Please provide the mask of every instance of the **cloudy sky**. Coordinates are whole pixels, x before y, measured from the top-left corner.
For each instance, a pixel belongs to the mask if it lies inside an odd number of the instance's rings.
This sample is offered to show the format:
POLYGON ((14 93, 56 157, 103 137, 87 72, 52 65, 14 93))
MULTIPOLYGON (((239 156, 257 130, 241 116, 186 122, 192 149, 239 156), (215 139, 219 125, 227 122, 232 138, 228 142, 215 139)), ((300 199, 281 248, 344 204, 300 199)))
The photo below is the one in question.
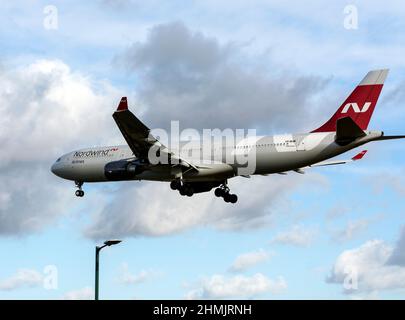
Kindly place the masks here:
POLYGON ((360 162, 341 167, 316 169, 306 174, 232 179, 230 186, 239 197, 237 205, 226 204, 209 193, 184 199, 163 183, 137 182, 85 185, 86 197, 76 199, 73 184, 50 174, 49 167, 62 154, 83 147, 125 143, 110 116, 121 96, 128 96, 131 109, 152 128, 169 128, 171 120, 180 120, 180 128, 255 128, 262 134, 311 131, 327 119, 368 71, 375 68, 390 68, 390 73, 370 126, 390 134, 405 134, 405 59, 405 5, 399 1, 304 1, 162 1, 114 0, 54 2, 27 0, 1 2, 0 7, 0 171, 0 299, 84 299, 93 297, 94 247, 107 238, 120 238, 125 241, 118 246, 104 249, 101 255, 100 297, 107 299, 224 299, 231 298, 276 299, 403 299, 405 295, 405 144, 401 140, 367 145, 368 155, 360 162))

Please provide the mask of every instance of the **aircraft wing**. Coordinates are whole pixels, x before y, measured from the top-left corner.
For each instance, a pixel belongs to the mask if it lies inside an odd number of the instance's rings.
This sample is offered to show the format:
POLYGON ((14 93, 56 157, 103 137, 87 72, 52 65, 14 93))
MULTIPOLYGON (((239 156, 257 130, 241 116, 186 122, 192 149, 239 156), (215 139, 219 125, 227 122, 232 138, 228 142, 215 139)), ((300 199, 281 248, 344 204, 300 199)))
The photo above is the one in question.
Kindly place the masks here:
POLYGON ((162 149, 170 153, 170 157, 178 160, 175 163, 185 167, 194 169, 198 171, 198 168, 187 160, 180 158, 172 153, 163 145, 150 133, 150 129, 133 114, 128 108, 127 97, 122 97, 117 109, 112 115, 117 125, 125 139, 128 145, 136 157, 140 159, 148 159, 148 154, 149 150, 152 146, 157 145, 162 149))
POLYGON ((117 125, 125 139, 130 148, 134 154, 137 158, 146 159, 148 155, 149 148, 157 141, 154 137, 150 135, 150 129, 143 124, 132 112, 128 110, 127 98, 123 96, 116 111, 114 112, 113 117, 117 125))
POLYGON ((334 165, 343 164, 359 160, 363 158, 367 151, 368 150, 364 150, 362 151, 350 159, 348 160, 342 160, 328 161, 324 161, 310 165, 309 167, 316 167, 323 166, 334 165))

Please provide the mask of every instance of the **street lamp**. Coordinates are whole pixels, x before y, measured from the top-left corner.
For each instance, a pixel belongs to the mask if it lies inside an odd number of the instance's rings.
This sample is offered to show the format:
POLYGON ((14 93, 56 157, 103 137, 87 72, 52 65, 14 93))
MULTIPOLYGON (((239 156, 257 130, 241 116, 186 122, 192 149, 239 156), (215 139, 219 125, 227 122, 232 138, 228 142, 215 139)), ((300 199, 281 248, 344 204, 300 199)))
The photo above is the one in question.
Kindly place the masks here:
POLYGON ((99 253, 104 247, 109 246, 115 245, 120 243, 122 241, 120 240, 106 240, 102 246, 96 246, 95 267, 95 300, 99 300, 99 253))

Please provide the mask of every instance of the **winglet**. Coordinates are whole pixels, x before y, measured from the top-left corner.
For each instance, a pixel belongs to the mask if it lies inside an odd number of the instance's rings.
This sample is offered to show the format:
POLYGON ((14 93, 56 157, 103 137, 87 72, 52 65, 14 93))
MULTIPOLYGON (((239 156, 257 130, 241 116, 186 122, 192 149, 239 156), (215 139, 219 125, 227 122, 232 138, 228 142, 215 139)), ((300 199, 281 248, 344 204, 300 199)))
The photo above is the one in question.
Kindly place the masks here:
POLYGON ((128 108, 127 97, 122 97, 117 109, 117 111, 123 111, 128 110, 128 108))
POLYGON ((364 150, 362 151, 353 157, 352 160, 355 161, 362 159, 365 154, 366 154, 367 150, 364 150))

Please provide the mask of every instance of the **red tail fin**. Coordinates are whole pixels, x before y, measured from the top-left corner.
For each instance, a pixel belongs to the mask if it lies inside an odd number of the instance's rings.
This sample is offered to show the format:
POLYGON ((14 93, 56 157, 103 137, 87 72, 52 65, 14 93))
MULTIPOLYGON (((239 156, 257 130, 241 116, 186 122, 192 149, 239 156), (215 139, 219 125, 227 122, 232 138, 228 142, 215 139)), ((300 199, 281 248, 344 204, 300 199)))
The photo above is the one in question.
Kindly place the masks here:
POLYGON ((336 121, 341 118, 350 116, 362 130, 366 130, 377 102, 379 96, 388 73, 388 69, 384 69, 380 70, 370 71, 363 79, 350 95, 331 118, 327 122, 317 129, 311 132, 331 132, 336 131, 336 121))

